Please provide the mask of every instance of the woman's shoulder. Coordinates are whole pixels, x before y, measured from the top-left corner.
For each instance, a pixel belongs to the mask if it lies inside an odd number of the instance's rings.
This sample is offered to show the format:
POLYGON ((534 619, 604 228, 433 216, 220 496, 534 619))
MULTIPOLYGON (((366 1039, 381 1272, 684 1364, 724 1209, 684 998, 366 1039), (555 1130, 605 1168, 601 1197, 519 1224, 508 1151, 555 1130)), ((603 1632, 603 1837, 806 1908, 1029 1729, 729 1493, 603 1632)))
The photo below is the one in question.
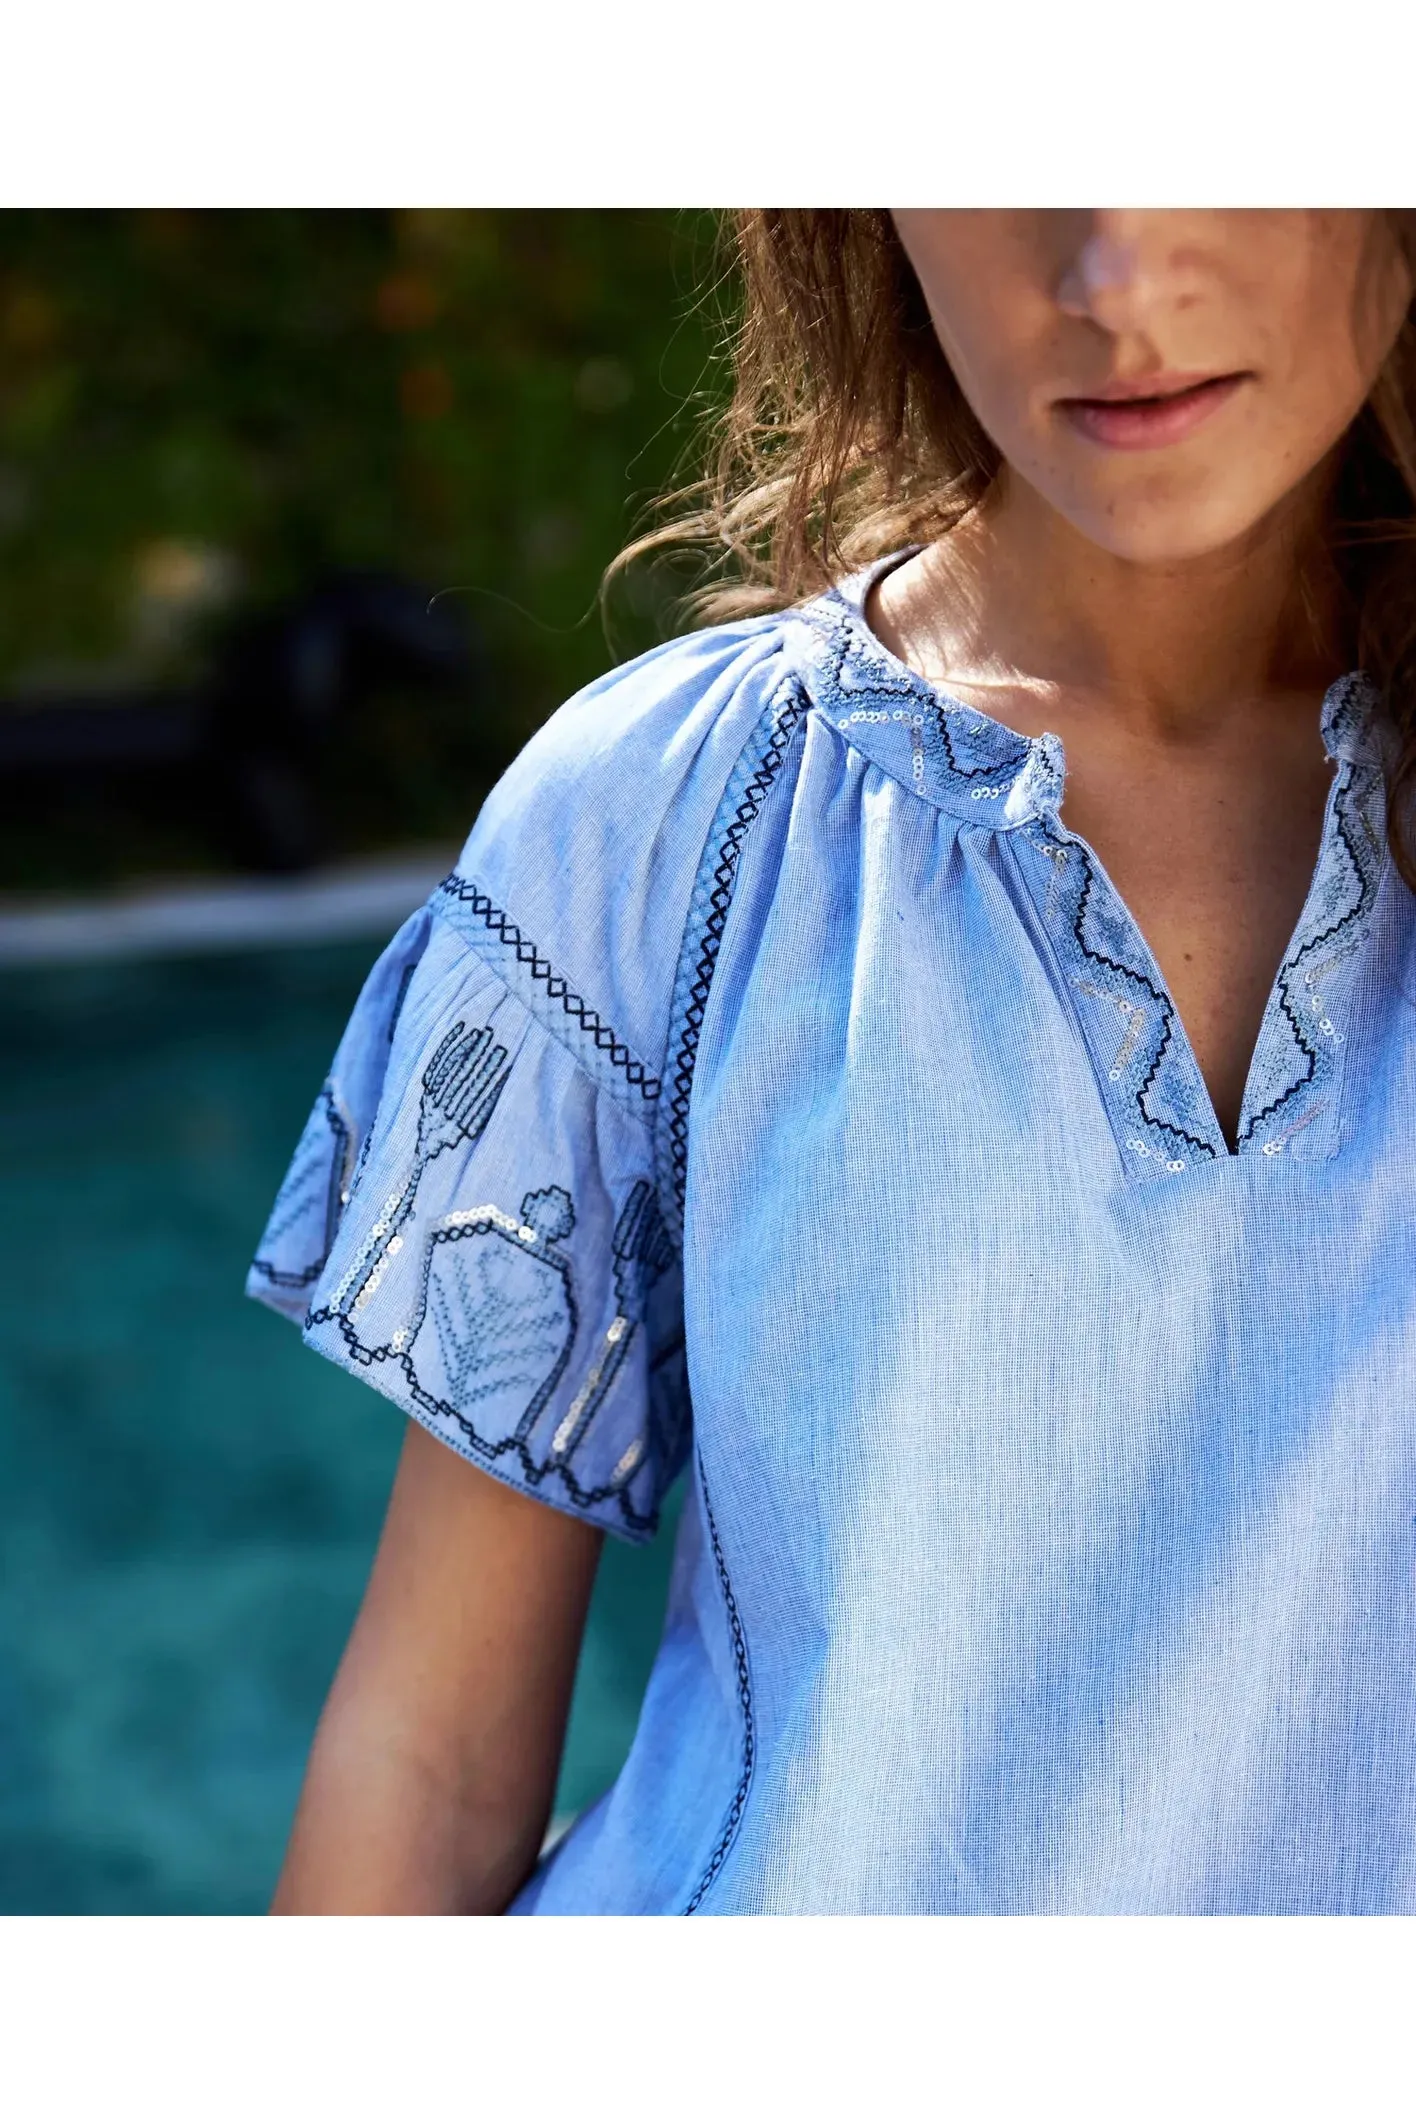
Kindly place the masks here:
POLYGON ((670 990, 702 854, 724 795, 759 732, 768 735, 800 690, 801 630, 795 613, 778 613, 697 630, 619 667, 575 695, 542 726, 490 792, 452 873, 435 896, 434 912, 553 1016, 607 1027, 605 1036, 641 1056, 660 1055, 666 1035, 670 990))
MULTIPOLYGON (((542 857, 615 872, 635 842, 658 843, 665 825, 692 835, 696 808, 716 780, 720 787, 774 691, 794 676, 799 659, 792 654, 796 614, 776 613, 700 630, 664 644, 595 680, 554 712, 507 769, 487 798, 463 854, 486 870, 522 873, 524 853, 545 836, 552 846, 534 851, 542 857)), ((518 882, 534 890, 530 872, 518 882)))
POLYGON ((253 1296, 302 1322, 312 1346, 374 1384, 456 1450, 533 1495, 629 1537, 646 1536, 688 1446, 677 1226, 675 1102, 664 1065, 677 968, 704 846, 754 732, 777 716, 795 684, 789 621, 769 619, 700 631, 622 667, 569 701, 533 739, 490 794, 453 872, 395 936, 368 977, 266 1227, 247 1286, 253 1296))

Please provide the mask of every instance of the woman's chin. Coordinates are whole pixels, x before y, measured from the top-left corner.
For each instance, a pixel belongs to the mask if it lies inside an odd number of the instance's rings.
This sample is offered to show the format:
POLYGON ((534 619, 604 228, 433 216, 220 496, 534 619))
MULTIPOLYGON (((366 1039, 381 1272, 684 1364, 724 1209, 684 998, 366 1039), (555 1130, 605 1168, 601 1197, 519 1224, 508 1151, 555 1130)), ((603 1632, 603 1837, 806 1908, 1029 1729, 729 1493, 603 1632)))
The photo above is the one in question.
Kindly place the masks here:
POLYGON ((1099 506, 1070 507, 1064 511, 1074 528, 1102 551, 1139 567, 1181 566, 1221 554, 1243 544, 1269 513, 1265 508, 1224 503, 1212 494, 1186 502, 1139 499, 1129 507, 1112 496, 1099 506))

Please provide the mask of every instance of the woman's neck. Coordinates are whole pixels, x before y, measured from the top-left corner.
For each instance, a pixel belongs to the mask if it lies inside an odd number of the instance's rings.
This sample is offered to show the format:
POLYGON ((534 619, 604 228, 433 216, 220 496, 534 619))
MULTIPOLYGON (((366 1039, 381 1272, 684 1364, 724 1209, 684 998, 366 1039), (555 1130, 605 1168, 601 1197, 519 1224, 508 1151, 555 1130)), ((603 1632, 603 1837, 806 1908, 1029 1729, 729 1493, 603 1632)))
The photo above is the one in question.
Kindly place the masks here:
POLYGON ((1317 535, 1322 490, 1295 497, 1253 530, 1239 546, 1181 561, 1140 563, 1112 556, 1079 533, 1024 482, 1005 474, 991 499, 957 530, 890 574, 878 586, 869 616, 888 644, 924 674, 1014 718, 1021 702, 1044 720, 1049 703, 1086 702, 1159 739, 1198 738, 1240 703, 1320 689, 1345 668, 1340 589, 1317 535))

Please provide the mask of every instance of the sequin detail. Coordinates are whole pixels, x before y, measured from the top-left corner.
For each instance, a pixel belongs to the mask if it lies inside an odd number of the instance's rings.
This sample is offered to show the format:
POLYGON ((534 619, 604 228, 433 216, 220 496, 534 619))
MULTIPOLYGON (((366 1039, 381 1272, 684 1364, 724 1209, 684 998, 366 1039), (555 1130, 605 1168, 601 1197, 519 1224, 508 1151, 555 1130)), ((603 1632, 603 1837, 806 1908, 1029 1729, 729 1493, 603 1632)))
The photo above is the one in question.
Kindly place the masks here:
POLYGON ((1042 810, 1056 781, 1057 741, 1025 739, 942 693, 883 650, 843 591, 834 589, 800 607, 797 616, 807 628, 806 677, 812 704, 839 732, 920 795, 972 817, 1000 818, 1012 806, 1011 824, 1042 810))
POLYGON ((1215 1138, 1207 1093, 1186 1043, 1179 1039, 1175 1008, 1163 986, 1139 960, 1140 941, 1129 914, 1103 880, 1085 844, 1028 831, 1023 849, 1035 848, 1050 866, 1044 907, 1076 990, 1115 1011, 1123 1021, 1123 1036, 1104 1065, 1104 1081, 1121 1123, 1124 1146, 1147 1165, 1175 1173, 1194 1161, 1225 1156, 1226 1146, 1215 1138))
MULTIPOLYGON (((1081 1012, 1118 1139, 1142 1172, 1183 1172, 1192 1164, 1229 1156, 1201 1073, 1163 980, 1136 927, 1084 842, 1060 827, 1065 761, 1059 740, 1047 735, 1029 740, 943 694, 886 650, 865 622, 849 584, 799 609, 808 630, 807 668, 813 702, 839 732, 900 780, 964 818, 1001 831, 1023 830, 1015 842, 1025 872, 1034 853, 1049 865, 1039 907, 1076 991, 1122 1019, 1120 1040, 1109 1044, 1101 1013, 1081 1012), (902 728, 912 737, 908 763, 901 745, 902 728)), ((1302 1129, 1301 1157, 1326 1156, 1334 1145, 1344 1012, 1386 860, 1381 764, 1374 735, 1375 688, 1356 672, 1330 687, 1321 706, 1322 734, 1329 757, 1338 764, 1317 872, 1292 946, 1276 978, 1251 1065, 1235 1150, 1273 1157, 1302 1129), (1308 1130, 1323 1115, 1326 1128, 1308 1130)))
POLYGON ((352 1258, 329 1301, 331 1311, 340 1310, 351 1297, 355 1312, 364 1310, 382 1282, 388 1259, 399 1250, 402 1229, 411 1215, 421 1176, 432 1161, 460 1144, 476 1142, 485 1129, 510 1075, 506 1049, 498 1042, 490 1025, 468 1031, 460 1019, 444 1035, 422 1075, 414 1164, 403 1186, 388 1196, 352 1258))
MULTIPOLYGON (((605 1482, 583 1482, 574 1463, 637 1335, 645 1332, 656 1288, 676 1257, 649 1181, 633 1185, 615 1224, 612 1251, 615 1312, 583 1381, 543 1451, 536 1443, 537 1425, 565 1378, 580 1327, 580 1305, 568 1242, 576 1226, 573 1199, 560 1185, 528 1191, 515 1214, 490 1201, 451 1209, 433 1220, 424 1237, 412 1311, 381 1341, 370 1339, 361 1322, 406 1235, 391 1229, 405 1210, 408 1189, 391 1196, 330 1302, 310 1315, 310 1327, 334 1323, 354 1364, 367 1368, 396 1367, 412 1406, 483 1462, 514 1456, 523 1482, 535 1490, 554 1478, 570 1502, 583 1511, 612 1500, 627 1531, 648 1534, 657 1522, 657 1497, 637 1502, 631 1487, 644 1470, 673 1470, 682 1454, 686 1399, 672 1390, 650 1398, 643 1431, 620 1450, 605 1482), (494 1429, 479 1418, 482 1409, 493 1402, 516 1409, 515 1419, 494 1429)), ((664 1364, 682 1356, 681 1342, 659 1354, 664 1364)))
MULTIPOLYGON (((1342 1026, 1361 949, 1369 937, 1369 921, 1388 861, 1385 837, 1385 795, 1380 763, 1354 756, 1343 761, 1332 789, 1319 867, 1297 933, 1278 974, 1264 1017, 1237 1141, 1239 1149, 1256 1145, 1265 1156, 1275 1156, 1269 1145, 1284 1149, 1296 1128, 1276 1129, 1275 1122, 1290 1121, 1299 1126, 1332 1106, 1345 1036, 1342 1026)), ((1353 721, 1362 704, 1351 689, 1330 720, 1338 744, 1354 746, 1353 721)))

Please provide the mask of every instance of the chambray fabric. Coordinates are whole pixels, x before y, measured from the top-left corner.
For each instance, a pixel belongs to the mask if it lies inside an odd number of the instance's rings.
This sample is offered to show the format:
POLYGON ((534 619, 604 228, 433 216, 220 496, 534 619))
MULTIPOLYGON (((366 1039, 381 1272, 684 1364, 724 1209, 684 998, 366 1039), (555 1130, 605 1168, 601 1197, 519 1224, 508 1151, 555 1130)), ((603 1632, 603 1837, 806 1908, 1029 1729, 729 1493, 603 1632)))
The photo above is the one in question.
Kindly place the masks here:
POLYGON ((1230 1153, 1159 969, 1093 851, 1061 822, 1062 748, 1016 735, 910 673, 866 628, 864 577, 792 612, 700 632, 617 671, 554 715, 489 798, 455 872, 396 937, 371 973, 263 1239, 249 1289, 304 1323, 306 1338, 497 1477, 631 1540, 648 1536, 667 1485, 691 1468, 665 1632, 627 1768, 542 1865, 515 1908, 530 1913, 1360 1913, 1416 1910, 1416 905, 1384 854, 1382 731, 1360 674, 1331 688, 1321 714, 1334 774, 1314 881, 1258 1036, 1236 1151, 1230 1153))

